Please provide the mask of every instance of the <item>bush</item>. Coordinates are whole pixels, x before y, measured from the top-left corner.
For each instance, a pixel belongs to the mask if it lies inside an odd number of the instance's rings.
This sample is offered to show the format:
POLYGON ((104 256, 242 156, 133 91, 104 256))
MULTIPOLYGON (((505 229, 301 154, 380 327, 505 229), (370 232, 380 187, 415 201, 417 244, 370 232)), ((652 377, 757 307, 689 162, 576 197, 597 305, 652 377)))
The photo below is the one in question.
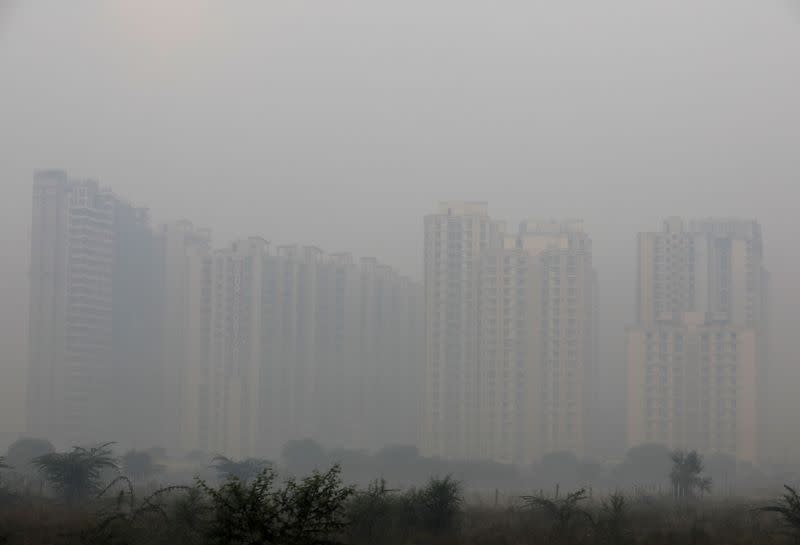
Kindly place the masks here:
POLYGON ((394 491, 387 489, 385 480, 379 479, 370 484, 366 490, 356 493, 347 506, 347 519, 350 523, 347 534, 348 542, 354 545, 373 545, 387 542, 397 522, 400 504, 394 491))
POLYGON ((548 531, 553 541, 559 543, 574 543, 576 534, 580 532, 591 520, 589 513, 581 508, 580 504, 588 498, 585 488, 570 493, 563 499, 550 499, 541 495, 523 496, 523 502, 529 509, 542 515, 549 526, 548 531))
POLYGON ((325 473, 316 472, 299 482, 292 478, 286 481, 282 487, 275 487, 276 474, 272 468, 265 468, 249 485, 234 476, 218 489, 211 488, 202 480, 198 481, 198 487, 210 497, 213 512, 213 518, 209 531, 210 542, 226 545, 322 545, 335 543, 345 526, 344 511, 347 500, 352 496, 354 489, 342 485, 339 466, 335 466, 325 473))

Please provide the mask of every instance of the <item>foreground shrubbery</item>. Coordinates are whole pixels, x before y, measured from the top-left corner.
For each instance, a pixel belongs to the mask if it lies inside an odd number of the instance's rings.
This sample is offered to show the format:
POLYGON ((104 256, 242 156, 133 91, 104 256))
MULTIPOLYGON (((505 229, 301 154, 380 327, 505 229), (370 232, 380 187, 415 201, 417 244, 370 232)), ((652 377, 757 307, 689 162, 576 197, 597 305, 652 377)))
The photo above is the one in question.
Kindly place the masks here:
MULTIPOLYGON (((542 490, 502 497, 497 489, 487 505, 485 496, 471 495, 467 502, 462 484, 451 476, 430 478, 422 485, 392 489, 383 478, 359 488, 345 484, 339 464, 324 472, 315 471, 319 460, 294 453, 303 462, 281 477, 274 463, 261 459, 233 460, 218 456, 212 459, 204 478, 198 477, 184 485, 158 488, 152 476, 165 473, 159 453, 130 451, 120 460, 113 455, 110 444, 56 453, 50 445, 23 440, 0 462, 8 481, 0 481, 0 545, 58 544, 73 545, 330 545, 520 545, 727 544, 800 543, 800 497, 791 486, 774 502, 734 500, 731 496, 709 497, 713 482, 706 474, 703 457, 694 452, 675 451, 666 456, 672 465, 663 468, 672 486, 660 491, 638 487, 633 494, 614 493, 593 498, 592 489, 576 487, 565 492, 557 483, 549 495, 542 490)), ((555 471, 567 458, 549 457, 541 465, 555 471)), ((403 452, 389 452, 396 466, 414 459, 403 452)), ((312 451, 301 444, 292 446, 302 454, 312 451)))
POLYGON ((431 479, 425 487, 392 491, 384 481, 376 481, 362 491, 343 485, 337 466, 323 473, 316 472, 303 479, 279 480, 273 469, 267 467, 247 482, 233 477, 215 487, 199 479, 194 487, 167 487, 143 497, 126 477, 118 477, 96 499, 78 504, 57 500, 6 494, 0 501, 0 543, 5 545, 58 543, 73 545, 319 545, 339 543, 357 545, 493 545, 584 544, 589 545, 656 544, 797 544, 800 527, 800 498, 790 487, 777 503, 760 507, 732 501, 695 500, 679 503, 668 497, 627 498, 618 493, 599 500, 590 499, 583 489, 559 497, 527 496, 503 506, 465 505, 460 484, 448 477, 431 479))

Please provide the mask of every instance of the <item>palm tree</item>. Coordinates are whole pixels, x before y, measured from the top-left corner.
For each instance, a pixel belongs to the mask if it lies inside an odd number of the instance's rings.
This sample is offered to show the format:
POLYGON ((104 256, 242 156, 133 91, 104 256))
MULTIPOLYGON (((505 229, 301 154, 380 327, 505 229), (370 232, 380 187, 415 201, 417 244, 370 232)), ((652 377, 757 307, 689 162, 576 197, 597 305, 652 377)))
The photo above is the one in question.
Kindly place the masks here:
POLYGON ((107 469, 118 470, 119 466, 117 460, 113 457, 111 447, 112 443, 107 443, 93 448, 75 447, 69 452, 45 454, 34 459, 33 463, 42 475, 69 504, 77 501, 87 499, 90 495, 98 493, 102 488, 102 472, 107 469))
POLYGON ((786 529, 800 536, 800 493, 794 488, 784 484, 786 492, 777 503, 758 509, 763 512, 770 512, 779 515, 786 529))
POLYGON ((233 460, 224 456, 218 455, 212 460, 212 467, 217 470, 218 476, 222 479, 229 479, 234 478, 246 483, 258 475, 267 468, 272 466, 271 462, 267 460, 256 458, 248 458, 244 460, 238 461, 233 460))
POLYGON ((699 490, 701 493, 710 492, 712 481, 710 477, 704 477, 701 475, 704 469, 703 460, 702 456, 695 451, 674 450, 670 455, 673 465, 670 474, 670 478, 673 488, 674 497, 677 499, 683 499, 695 496, 695 490, 699 490))

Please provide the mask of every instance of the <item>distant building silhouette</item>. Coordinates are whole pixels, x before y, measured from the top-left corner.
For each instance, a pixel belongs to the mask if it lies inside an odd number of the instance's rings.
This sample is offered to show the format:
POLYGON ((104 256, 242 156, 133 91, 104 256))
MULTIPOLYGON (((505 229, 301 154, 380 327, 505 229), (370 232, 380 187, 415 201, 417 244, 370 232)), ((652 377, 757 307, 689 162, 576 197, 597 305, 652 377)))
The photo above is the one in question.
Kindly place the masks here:
POLYGON ((415 443, 419 419, 422 346, 421 290, 417 284, 371 258, 357 263, 347 254, 327 255, 315 247, 282 246, 271 252, 267 241, 254 236, 189 260, 184 282, 175 282, 176 300, 184 300, 183 326, 167 325, 166 330, 181 334, 172 357, 184 365, 178 427, 183 437, 181 449, 198 448, 211 452, 223 452, 235 458, 259 454, 277 457, 286 441, 311 437, 330 445, 352 448, 375 448, 392 443, 415 443))
POLYGON ((678 218, 665 219, 662 232, 640 233, 638 240, 637 324, 628 330, 628 437, 630 446, 645 443, 662 443, 672 447, 691 448, 706 452, 724 452, 752 462, 758 458, 759 433, 762 426, 766 362, 767 296, 767 274, 763 265, 763 251, 760 227, 756 221, 729 219, 703 219, 686 223, 678 218))
POLYGON ((235 457, 278 456, 285 441, 310 437, 331 446, 370 449, 398 443, 416 443, 421 416, 424 337, 422 286, 373 258, 354 259, 348 254, 327 254, 315 247, 281 246, 273 253, 268 242, 260 237, 245 238, 215 251, 209 230, 195 228, 189 221, 169 222, 153 230, 147 210, 132 205, 92 181, 74 181, 61 171, 41 171, 34 175, 31 263, 28 433, 69 445, 111 440, 139 448, 158 445, 183 454, 198 449, 235 457))
POLYGON ((156 306, 158 285, 153 260, 153 241, 147 211, 132 206, 92 180, 72 180, 63 171, 39 171, 34 175, 31 241, 30 283, 29 364, 27 416, 29 433, 69 444, 111 439, 122 429, 131 437, 146 438, 129 427, 145 420, 152 403, 136 399, 138 385, 149 380, 158 360, 156 306))
POLYGON ((485 203, 441 203, 439 213, 425 217, 425 282, 427 329, 427 363, 423 449, 429 454, 458 459, 484 459, 510 463, 531 463, 546 453, 565 449, 582 455, 586 448, 586 424, 591 404, 590 394, 596 348, 595 321, 596 276, 592 267, 591 242, 580 222, 526 221, 516 233, 507 233, 503 224, 491 220, 485 203))

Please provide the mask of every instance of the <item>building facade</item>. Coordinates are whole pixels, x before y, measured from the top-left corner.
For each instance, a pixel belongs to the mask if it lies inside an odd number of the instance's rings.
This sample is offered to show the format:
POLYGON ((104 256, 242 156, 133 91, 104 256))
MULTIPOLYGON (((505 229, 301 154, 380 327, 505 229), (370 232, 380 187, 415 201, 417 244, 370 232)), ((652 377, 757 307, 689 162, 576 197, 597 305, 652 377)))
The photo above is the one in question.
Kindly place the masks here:
POLYGON ((677 217, 665 220, 661 232, 639 234, 638 245, 637 322, 628 332, 628 439, 631 446, 647 442, 662 443, 674 448, 695 448, 705 452, 724 452, 752 462, 758 459, 759 430, 762 426, 766 360, 767 274, 763 265, 763 249, 760 228, 756 221, 728 219, 703 219, 686 223, 677 217))
POLYGON ((135 395, 135 385, 144 385, 156 380, 151 374, 158 362, 156 304, 159 299, 159 286, 153 262, 153 239, 146 210, 132 206, 93 180, 73 180, 63 171, 40 171, 34 175, 31 241, 28 394, 28 432, 67 445, 109 440, 124 428, 135 440, 148 441, 154 439, 143 431, 151 406, 135 395))
POLYGON ((264 383, 262 362, 265 351, 263 344, 263 308, 262 303, 264 262, 268 251, 268 243, 260 237, 238 240, 226 248, 215 251, 212 256, 209 361, 208 376, 209 402, 208 406, 209 450, 237 458, 255 455, 259 438, 259 429, 263 396, 260 386, 264 383))
POLYGON ((526 221, 510 234, 502 223, 491 221, 485 203, 442 203, 439 213, 425 218, 425 285, 427 328, 426 334, 427 360, 423 446, 427 454, 460 459, 481 459, 528 464, 549 452, 561 451, 584 452, 595 348, 595 277, 591 257, 591 241, 580 222, 526 221))
POLYGON ((496 243, 500 227, 488 217, 488 204, 473 202, 441 203, 437 213, 425 216, 424 277, 426 328, 426 350, 425 407, 423 425, 423 451, 430 455, 452 458, 480 458, 480 440, 477 426, 479 399, 479 374, 477 344, 478 311, 475 298, 477 281, 476 266, 478 257, 496 243))
POLYGON ((151 226, 149 210, 131 204, 117 197, 115 201, 114 228, 114 249, 112 283, 112 349, 113 373, 110 390, 114 428, 111 434, 102 437, 111 439, 123 439, 127 445, 137 448, 165 444, 160 440, 162 430, 154 424, 163 421, 164 397, 160 390, 164 374, 161 355, 163 277, 158 256, 158 240, 151 226))
POLYGON ((197 228, 188 221, 177 221, 161 225, 158 236, 159 254, 158 260, 163 284, 163 303, 161 307, 161 348, 162 382, 156 397, 163 399, 162 438, 160 444, 171 450, 187 452, 197 449, 206 449, 209 444, 209 381, 211 321, 212 259, 211 252, 211 233, 206 229, 197 228))
POLYGON ((331 446, 372 449, 391 443, 414 443, 418 435, 419 401, 412 383, 421 373, 422 310, 419 302, 421 290, 417 284, 370 257, 356 261, 349 253, 328 255, 314 247, 284 246, 267 259, 264 281, 265 354, 263 360, 271 382, 265 386, 267 406, 263 450, 276 454, 287 441, 311 436, 331 446), (398 400, 401 389, 406 395, 398 400))
POLYGON ((423 365, 422 286, 372 258, 356 260, 348 254, 326 254, 316 247, 280 246, 275 250, 261 237, 243 238, 217 250, 212 247, 210 232, 185 221, 170 222, 153 231, 147 210, 133 206, 92 181, 74 181, 61 171, 46 171, 35 174, 32 215, 28 433, 49 438, 65 446, 117 439, 126 449, 162 446, 177 454, 199 450, 239 458, 264 455, 276 460, 286 441, 311 437, 333 447, 375 449, 392 443, 414 444, 419 435, 423 365))
POLYGON ((540 453, 567 451, 582 455, 586 452, 587 429, 592 408, 591 387, 595 369, 596 347, 596 276, 592 261, 592 243, 581 221, 526 221, 520 227, 518 244, 531 263, 535 276, 532 290, 529 334, 531 338, 529 349, 538 365, 534 364, 538 393, 538 449, 540 453))

